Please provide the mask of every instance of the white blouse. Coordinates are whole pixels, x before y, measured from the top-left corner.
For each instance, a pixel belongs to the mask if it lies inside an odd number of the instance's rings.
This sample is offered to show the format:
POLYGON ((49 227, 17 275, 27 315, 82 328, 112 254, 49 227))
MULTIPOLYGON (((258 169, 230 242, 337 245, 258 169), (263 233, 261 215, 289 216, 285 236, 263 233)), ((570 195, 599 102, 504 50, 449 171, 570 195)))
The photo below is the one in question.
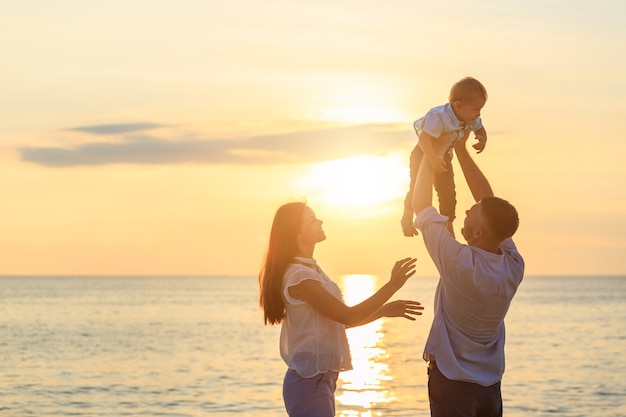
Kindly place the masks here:
POLYGON ((280 350, 281 356, 290 369, 294 370, 302 377, 309 378, 321 373, 332 371, 338 372, 352 369, 351 358, 344 325, 320 314, 304 301, 291 297, 288 290, 290 286, 294 286, 305 280, 312 280, 319 281, 330 294, 343 301, 341 290, 318 266, 315 259, 296 257, 293 263, 289 265, 284 275, 282 284, 283 296, 286 308, 286 316, 282 324, 280 340, 280 350))

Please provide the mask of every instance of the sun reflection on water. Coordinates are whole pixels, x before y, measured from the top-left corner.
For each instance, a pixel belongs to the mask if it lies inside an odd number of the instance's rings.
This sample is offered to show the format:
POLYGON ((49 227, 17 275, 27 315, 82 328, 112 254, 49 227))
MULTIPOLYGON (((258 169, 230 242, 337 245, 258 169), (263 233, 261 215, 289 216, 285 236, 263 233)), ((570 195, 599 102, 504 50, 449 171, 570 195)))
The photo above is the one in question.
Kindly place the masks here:
MULTIPOLYGON (((375 404, 389 403, 395 399, 387 389, 387 382, 393 378, 389 375, 387 361, 388 355, 383 342, 382 321, 378 320, 366 325, 348 329, 347 333, 352 357, 353 370, 339 374, 337 397, 336 398, 342 409, 339 415, 345 417, 351 416, 370 417, 381 413, 372 414, 371 410, 375 404)), ((344 299, 347 305, 354 305, 369 297, 375 291, 376 279, 373 275, 348 275, 343 277, 343 291, 344 299)))

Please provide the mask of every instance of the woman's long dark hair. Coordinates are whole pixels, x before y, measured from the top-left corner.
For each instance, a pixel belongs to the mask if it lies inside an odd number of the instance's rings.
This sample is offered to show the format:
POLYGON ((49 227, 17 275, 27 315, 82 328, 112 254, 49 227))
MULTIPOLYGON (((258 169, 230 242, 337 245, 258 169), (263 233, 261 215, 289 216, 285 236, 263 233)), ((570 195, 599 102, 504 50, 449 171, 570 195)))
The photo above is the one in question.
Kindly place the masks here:
POLYGON ((280 324, 285 317, 285 305, 282 296, 282 280, 288 265, 296 254, 297 248, 297 236, 302 222, 302 218, 306 204, 302 202, 293 202, 282 205, 275 214, 270 235, 268 248, 259 276, 260 298, 260 305, 264 311, 264 324, 280 324))

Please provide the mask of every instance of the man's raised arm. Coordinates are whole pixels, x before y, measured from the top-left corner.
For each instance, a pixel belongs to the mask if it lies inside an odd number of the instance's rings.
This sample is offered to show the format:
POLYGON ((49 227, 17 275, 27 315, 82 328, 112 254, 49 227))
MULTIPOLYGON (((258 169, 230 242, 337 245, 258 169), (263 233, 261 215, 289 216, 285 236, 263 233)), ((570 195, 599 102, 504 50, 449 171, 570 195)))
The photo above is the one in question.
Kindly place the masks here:
POLYGON ((433 169, 427 157, 423 157, 416 179, 413 191, 412 209, 416 215, 427 207, 432 206, 433 169))
POLYGON ((490 185, 488 181, 471 157, 466 147, 466 143, 468 135, 466 135, 464 139, 457 141, 454 145, 454 149, 458 160, 469 188, 476 202, 477 202, 486 197, 494 195, 490 185))

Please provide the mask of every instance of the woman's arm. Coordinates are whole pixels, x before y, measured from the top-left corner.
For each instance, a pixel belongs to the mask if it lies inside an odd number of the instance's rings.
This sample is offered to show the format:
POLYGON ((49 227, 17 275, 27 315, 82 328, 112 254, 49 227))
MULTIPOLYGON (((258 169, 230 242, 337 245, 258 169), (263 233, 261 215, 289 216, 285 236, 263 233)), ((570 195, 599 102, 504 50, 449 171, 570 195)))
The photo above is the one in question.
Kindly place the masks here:
POLYGON ((367 324, 383 317, 402 317, 413 321, 417 319, 414 316, 422 315, 422 310, 424 309, 419 302, 410 300, 397 300, 385 304, 373 314, 368 317, 363 321, 354 326, 355 327, 367 324))
MULTIPOLYGON (((357 305, 350 307, 346 305, 327 291, 320 282, 312 280, 305 280, 296 285, 289 288, 289 292, 292 297, 305 301, 321 314, 348 327, 354 327, 382 317, 382 315, 376 316, 381 309, 381 314, 386 313, 381 308, 388 299, 403 286, 407 279, 415 273, 415 258, 405 258, 395 263, 389 281, 370 297, 357 305)), ((393 310, 394 314, 399 315, 400 306, 398 303, 393 310)), ((408 305, 411 310, 415 310, 412 305, 408 305)))

